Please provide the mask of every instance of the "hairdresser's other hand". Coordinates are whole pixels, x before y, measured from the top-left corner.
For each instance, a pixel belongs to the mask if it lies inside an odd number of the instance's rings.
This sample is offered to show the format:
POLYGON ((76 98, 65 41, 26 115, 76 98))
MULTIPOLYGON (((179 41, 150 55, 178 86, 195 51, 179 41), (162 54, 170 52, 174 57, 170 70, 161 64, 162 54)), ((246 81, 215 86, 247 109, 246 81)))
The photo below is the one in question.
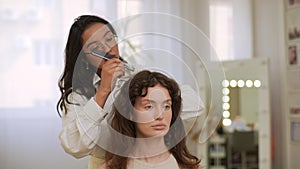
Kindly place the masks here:
POLYGON ((100 85, 96 94, 96 100, 100 106, 104 106, 102 105, 106 102, 105 101, 112 90, 114 86, 117 79, 118 78, 124 75, 125 71, 124 66, 121 60, 117 59, 118 58, 114 58, 107 61, 106 60, 102 66, 101 75, 101 81, 100 85), (101 100, 101 101, 99 100, 100 98, 101 100))

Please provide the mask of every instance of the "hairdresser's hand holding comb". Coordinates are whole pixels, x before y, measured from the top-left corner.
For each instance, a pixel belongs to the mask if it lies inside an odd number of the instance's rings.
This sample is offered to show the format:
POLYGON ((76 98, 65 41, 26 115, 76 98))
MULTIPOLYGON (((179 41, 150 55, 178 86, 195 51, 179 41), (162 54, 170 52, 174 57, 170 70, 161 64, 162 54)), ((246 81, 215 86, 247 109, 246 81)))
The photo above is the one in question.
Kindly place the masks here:
POLYGON ((106 99, 113 89, 116 81, 117 79, 118 78, 124 75, 125 71, 123 62, 117 58, 114 58, 103 62, 101 76, 101 82, 95 97, 96 102, 97 102, 102 108, 104 104, 106 100, 106 99))

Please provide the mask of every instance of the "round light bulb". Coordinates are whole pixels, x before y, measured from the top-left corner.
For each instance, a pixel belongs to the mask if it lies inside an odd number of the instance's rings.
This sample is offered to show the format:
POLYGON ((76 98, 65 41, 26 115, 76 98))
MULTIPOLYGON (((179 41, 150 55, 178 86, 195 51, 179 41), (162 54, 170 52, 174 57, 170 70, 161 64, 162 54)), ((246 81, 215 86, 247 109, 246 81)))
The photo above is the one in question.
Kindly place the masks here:
POLYGON ((222 124, 225 126, 230 126, 232 122, 230 119, 223 119, 222 124))
POLYGON ((230 112, 228 111, 223 111, 223 117, 225 118, 229 118, 230 116, 230 112))
POLYGON ((226 88, 229 87, 229 81, 227 80, 223 80, 222 82, 222 86, 226 88))
POLYGON ((230 92, 231 91, 227 88, 223 88, 222 91, 223 95, 228 95, 230 92))
POLYGON ((254 86, 258 88, 259 87, 261 87, 261 81, 259 80, 255 80, 254 82, 254 86))
POLYGON ((228 103, 223 103, 223 110, 228 110, 230 108, 230 104, 228 103))
POLYGON ((228 103, 230 101, 230 97, 226 95, 227 96, 223 96, 222 98, 223 102, 228 103))
POLYGON ((252 88, 253 84, 252 80, 247 80, 246 82, 246 86, 250 88, 251 86, 252 88))
POLYGON ((238 80, 238 87, 241 87, 239 88, 244 87, 245 83, 244 80, 238 80))
POLYGON ((235 80, 231 80, 230 83, 231 88, 232 87, 236 87, 237 85, 237 81, 235 80))

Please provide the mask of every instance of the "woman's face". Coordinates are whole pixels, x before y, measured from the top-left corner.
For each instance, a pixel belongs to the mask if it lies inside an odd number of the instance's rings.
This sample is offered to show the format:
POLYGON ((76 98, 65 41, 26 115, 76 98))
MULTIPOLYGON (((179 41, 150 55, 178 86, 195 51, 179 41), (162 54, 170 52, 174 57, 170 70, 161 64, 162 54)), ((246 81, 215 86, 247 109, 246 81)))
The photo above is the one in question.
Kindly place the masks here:
POLYGON ((144 97, 137 97, 135 101, 135 105, 134 107, 136 111, 134 118, 136 122, 136 132, 138 138, 143 138, 160 136, 164 136, 168 132, 170 125, 172 117, 172 102, 171 98, 167 89, 159 84, 155 86, 147 88, 147 95, 144 97))
POLYGON ((105 60, 96 56, 92 55, 91 52, 95 50, 99 53, 104 54, 114 55, 115 57, 119 58, 119 54, 118 47, 115 37, 115 36, 105 24, 101 23, 94 23, 85 30, 82 36, 83 42, 83 49, 85 54, 86 54, 88 62, 92 65, 101 69, 103 64, 105 60))

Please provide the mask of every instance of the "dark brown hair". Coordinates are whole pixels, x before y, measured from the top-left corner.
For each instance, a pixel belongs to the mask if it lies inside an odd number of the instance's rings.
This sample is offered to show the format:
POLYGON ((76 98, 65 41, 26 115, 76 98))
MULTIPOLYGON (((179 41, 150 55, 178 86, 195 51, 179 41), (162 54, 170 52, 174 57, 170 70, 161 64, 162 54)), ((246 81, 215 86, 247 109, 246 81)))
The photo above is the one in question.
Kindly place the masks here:
POLYGON ((82 15, 75 19, 70 29, 65 49, 65 63, 63 72, 59 80, 58 84, 61 94, 61 96, 57 104, 57 111, 60 116, 60 110, 64 110, 67 114, 66 103, 70 104, 74 104, 76 103, 71 103, 68 99, 69 94, 75 91, 79 93, 88 98, 91 98, 95 94, 96 90, 93 84, 93 78, 96 72, 96 70, 92 67, 87 70, 86 67, 86 62, 83 61, 86 59, 84 52, 82 51, 83 43, 82 35, 87 28, 96 23, 102 23, 106 25, 114 35, 116 33, 112 26, 109 22, 104 19, 97 16, 91 15, 82 15))
MULTIPOLYGON (((130 117, 134 110, 133 109, 134 104, 137 97, 143 97, 147 95, 147 89, 156 85, 159 84, 168 90, 172 101, 172 116, 170 129, 164 137, 164 141, 170 152, 176 159, 180 168, 184 169, 185 168, 193 169, 198 167, 200 160, 189 152, 186 146, 185 139, 185 133, 182 121, 179 115, 180 115, 182 104, 182 100, 179 86, 173 79, 169 78, 163 74, 158 72, 152 72, 145 70, 138 73, 130 80, 123 85, 114 103, 111 116, 112 118, 111 125, 113 129, 121 134, 132 138, 136 138, 136 133, 135 122, 130 120, 130 117)), ((112 169, 126 169, 128 160, 128 156, 122 156, 115 154, 112 152, 107 152, 106 154, 107 168, 112 169)), ((134 145, 133 139, 130 140, 123 137, 114 138, 114 134, 109 142, 110 142, 111 146, 117 151, 127 154, 131 152, 134 145)))

